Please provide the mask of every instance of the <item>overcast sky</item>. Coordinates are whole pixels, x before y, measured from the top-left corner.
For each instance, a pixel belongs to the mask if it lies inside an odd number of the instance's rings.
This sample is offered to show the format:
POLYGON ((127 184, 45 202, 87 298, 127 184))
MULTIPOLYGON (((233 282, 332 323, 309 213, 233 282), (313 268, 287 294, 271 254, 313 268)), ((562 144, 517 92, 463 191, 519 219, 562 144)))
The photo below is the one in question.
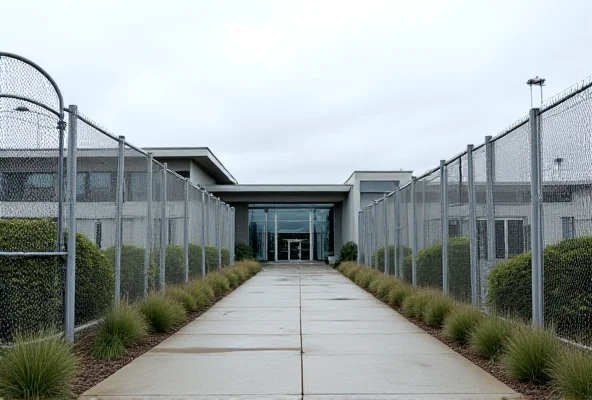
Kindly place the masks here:
POLYGON ((209 147, 240 183, 343 183, 354 170, 414 170, 417 175, 464 150, 467 143, 481 144, 485 135, 494 135, 529 112, 530 98, 526 80, 537 75, 547 78, 545 99, 591 75, 592 0, 494 1, 355 1, 304 0, 236 1, 20 1, 0 0, 0 50, 17 53, 38 63, 52 75, 62 89, 66 104, 77 104, 81 112, 139 147, 172 146, 209 147))

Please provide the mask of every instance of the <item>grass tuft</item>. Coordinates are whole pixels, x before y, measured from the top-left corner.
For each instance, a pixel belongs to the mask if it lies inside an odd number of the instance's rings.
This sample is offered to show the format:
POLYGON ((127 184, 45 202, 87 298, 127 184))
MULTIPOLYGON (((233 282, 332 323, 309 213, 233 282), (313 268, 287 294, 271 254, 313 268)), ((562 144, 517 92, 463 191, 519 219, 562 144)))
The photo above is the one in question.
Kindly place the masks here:
POLYGON ((250 276, 250 273, 247 267, 243 265, 238 265, 232 268, 232 269, 239 279, 239 284, 241 284, 247 280, 250 276))
POLYGON ((376 270, 365 268, 364 268, 356 274, 355 283, 361 287, 365 289, 368 289, 373 280, 377 278, 379 274, 376 270))
POLYGON ((192 295, 196 302, 197 310, 203 311, 214 303, 215 299, 215 295, 213 289, 207 284, 200 280, 198 281, 192 282, 185 286, 185 290, 186 290, 192 295))
POLYGON ((191 312, 197 310, 197 303, 195 299, 190 292, 180 287, 169 286, 165 290, 165 296, 170 298, 182 304, 186 311, 191 312))
POLYGON ((513 323, 494 317, 488 317, 483 319, 475 326, 469 339, 470 345, 474 352, 482 357, 493 360, 497 360, 504 350, 507 343, 515 328, 513 323))
POLYGON ((485 318, 481 312, 481 311, 475 308, 461 306, 451 311, 449 315, 445 318, 443 327, 444 333, 447 337, 458 343, 466 343, 469 339, 476 325, 485 318))
POLYGON ((550 379, 549 371, 553 360, 559 353, 559 343, 554 333, 548 330, 538 329, 533 329, 525 326, 520 328, 509 338, 505 353, 502 359, 508 373, 512 377, 521 381, 530 381, 542 383, 550 379))
POLYGON ((35 334, 15 334, 15 346, 4 350, 0 359, 0 396, 4 398, 21 399, 69 398, 71 394, 71 382, 76 373, 77 365, 77 360, 72 351, 72 346, 68 344, 60 337, 53 332, 45 331, 35 334))
POLYGON ((222 273, 218 272, 210 272, 205 276, 204 282, 210 286, 214 291, 215 297, 221 297, 228 293, 230 289, 230 282, 222 273))
POLYGON ((238 287, 240 283, 239 278, 232 270, 228 268, 220 269, 220 272, 228 281, 231 289, 232 287, 233 289, 238 287))
POLYGON ((552 360, 549 371, 552 383, 566 400, 587 400, 592 399, 592 352, 579 349, 565 348, 560 350, 558 355, 552 360))
POLYGON ((376 295, 378 290, 379 285, 381 285, 386 279, 387 278, 381 275, 377 275, 370 283, 368 287, 368 291, 374 295, 376 295))
POLYGON ((98 358, 103 358, 108 359, 121 357, 126 354, 128 347, 137 343, 148 334, 148 325, 144 317, 136 307, 131 306, 125 302, 120 302, 119 305, 115 305, 105 316, 103 320, 99 323, 94 341, 92 356, 98 358))
POLYGON ((402 285, 400 281, 393 277, 388 277, 383 279, 377 287, 376 292, 376 296, 380 299, 384 301, 388 300, 388 296, 392 289, 396 287, 401 287, 402 285))
POLYGON ((140 304, 140 311, 145 317, 152 328, 155 332, 162 333, 167 331, 185 319, 187 315, 185 309, 182 304, 168 297, 152 294, 140 304))
POLYGON ((411 294, 411 289, 404 285, 401 285, 392 289, 391 289, 387 296, 386 300, 389 305, 396 308, 400 307, 405 299, 411 294))
POLYGON ((262 267, 261 268, 261 264, 256 261, 252 260, 246 260, 235 263, 238 266, 245 266, 249 271, 249 275, 252 276, 261 271, 262 267))
POLYGON ((423 320, 428 325, 435 328, 441 328, 445 319, 457 306, 453 300, 443 294, 428 296, 427 294, 427 303, 423 313, 423 320))

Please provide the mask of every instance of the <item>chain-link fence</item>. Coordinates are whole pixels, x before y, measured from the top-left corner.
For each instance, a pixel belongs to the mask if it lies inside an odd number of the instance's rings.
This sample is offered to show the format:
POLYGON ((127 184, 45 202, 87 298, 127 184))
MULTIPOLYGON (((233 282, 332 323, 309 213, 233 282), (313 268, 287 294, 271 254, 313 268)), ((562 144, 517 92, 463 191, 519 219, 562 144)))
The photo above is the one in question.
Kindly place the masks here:
POLYGON ((459 300, 470 302, 488 312, 531 321, 536 325, 552 326, 562 338, 586 346, 592 345, 592 81, 586 81, 551 100, 495 137, 486 137, 485 143, 477 147, 468 146, 467 150, 385 197, 378 199, 359 213, 360 262, 418 285, 439 288, 459 300))
POLYGON ((32 62, 8 53, 0 54, 0 344, 11 341, 15 333, 64 326, 65 337, 72 342, 76 327, 83 327, 98 320, 114 302, 140 300, 153 291, 201 277, 208 271, 234 263, 234 209, 153 159, 152 155, 126 142, 123 136, 115 136, 79 112, 75 105, 65 109, 60 91, 48 74, 32 62))

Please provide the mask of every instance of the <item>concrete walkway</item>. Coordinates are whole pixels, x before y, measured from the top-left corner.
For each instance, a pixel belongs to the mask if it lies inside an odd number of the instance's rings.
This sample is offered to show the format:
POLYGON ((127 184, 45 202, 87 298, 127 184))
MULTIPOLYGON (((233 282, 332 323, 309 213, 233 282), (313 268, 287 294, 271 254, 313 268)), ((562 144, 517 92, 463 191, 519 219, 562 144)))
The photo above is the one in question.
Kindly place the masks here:
POLYGON ((84 394, 83 399, 224 399, 385 399, 408 400, 412 399, 439 400, 466 399, 485 400, 521 398, 515 392, 378 301, 337 272, 324 266, 269 266, 197 319, 163 342, 84 394))

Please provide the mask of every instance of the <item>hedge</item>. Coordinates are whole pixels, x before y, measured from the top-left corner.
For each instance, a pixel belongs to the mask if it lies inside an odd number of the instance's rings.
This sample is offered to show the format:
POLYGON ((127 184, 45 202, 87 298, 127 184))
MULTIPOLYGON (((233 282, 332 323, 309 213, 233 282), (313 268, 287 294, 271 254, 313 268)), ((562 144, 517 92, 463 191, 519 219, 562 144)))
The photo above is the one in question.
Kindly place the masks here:
MULTIPOLYGON (((378 269, 384 271, 384 247, 380 247, 372 256, 372 266, 376 265, 374 262, 376 261, 378 265, 378 269)), ((389 269, 389 273, 394 274, 395 270, 395 246, 390 244, 387 248, 388 255, 387 256, 388 265, 389 269)), ((405 257, 412 255, 412 250, 409 246, 401 245, 399 247, 400 251, 398 255, 399 259, 403 257, 405 268, 405 257)), ((409 264, 409 268, 411 267, 411 264, 409 264)), ((411 259, 408 261, 411 262, 411 259)), ((411 270, 409 269, 409 273, 411 270)))
MULTIPOLYGON (((121 248, 121 281, 120 288, 122 297, 126 297, 130 301, 134 301, 143 297, 144 293, 144 268, 145 248, 140 246, 128 245, 123 244, 121 248)), ((151 256, 148 274, 148 291, 154 289, 158 280, 157 270, 158 260, 151 256)), ((103 251, 107 260, 114 266, 115 262, 115 245, 103 251)))
MULTIPOLYGON (((544 319, 546 323, 553 326, 561 336, 573 339, 588 345, 592 344, 592 236, 564 240, 556 244, 546 246, 543 253, 544 267, 543 275, 544 319)), ((487 303, 499 313, 512 315, 527 320, 532 317, 531 253, 527 252, 500 263, 488 275, 488 296, 487 303)))
POLYGON ((229 266, 230 264, 230 252, 228 249, 224 248, 221 249, 222 266, 229 266))
POLYGON ((240 242, 235 245, 235 260, 238 261, 246 260, 250 260, 254 258, 254 252, 252 248, 248 245, 244 243, 240 242))
POLYGON ((206 246, 206 272, 219 269, 218 268, 218 250, 216 246, 206 246))
MULTIPOLYGON (((57 257, 36 257, 19 256, 15 257, 2 257, 0 264, 0 340, 8 340, 17 331, 35 331, 48 326, 61 326, 63 318, 63 304, 64 260, 57 257)), ((76 286, 75 323, 80 324, 95 319, 111 306, 113 295, 113 271, 108 261, 96 246, 81 234, 76 237, 77 246, 76 257, 77 268, 76 286)), ((55 222, 45 219, 12 219, 0 221, 0 250, 29 252, 34 251, 54 251, 57 229, 55 222)))
POLYGON ((197 244, 189 243, 189 278, 192 279, 202 276, 202 247, 197 244))
POLYGON ((342 262, 352 261, 356 261, 357 259, 358 249, 356 243, 352 241, 349 241, 343 245, 340 251, 339 261, 342 262))

